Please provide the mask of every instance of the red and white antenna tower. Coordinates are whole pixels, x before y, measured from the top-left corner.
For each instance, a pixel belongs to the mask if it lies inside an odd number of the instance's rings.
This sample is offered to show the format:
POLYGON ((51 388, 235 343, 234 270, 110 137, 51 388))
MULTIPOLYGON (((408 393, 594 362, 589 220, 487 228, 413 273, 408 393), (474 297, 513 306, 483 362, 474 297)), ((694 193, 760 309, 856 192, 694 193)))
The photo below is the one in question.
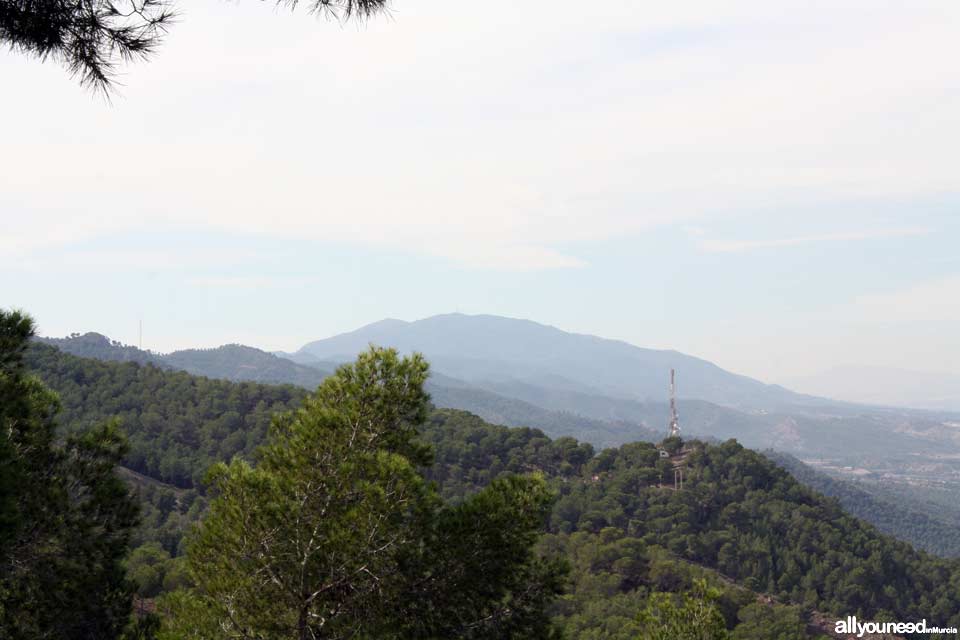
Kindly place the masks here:
POLYGON ((669 437, 680 437, 680 432, 679 419, 676 406, 675 387, 675 373, 674 369, 671 369, 670 378, 670 408, 671 414, 669 426, 669 437))

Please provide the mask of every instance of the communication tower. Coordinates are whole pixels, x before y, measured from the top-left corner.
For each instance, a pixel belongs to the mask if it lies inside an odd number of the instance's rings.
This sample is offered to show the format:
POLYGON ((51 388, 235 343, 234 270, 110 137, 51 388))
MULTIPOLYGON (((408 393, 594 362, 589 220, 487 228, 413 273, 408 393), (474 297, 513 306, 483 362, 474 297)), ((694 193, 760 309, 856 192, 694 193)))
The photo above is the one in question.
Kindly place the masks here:
POLYGON ((668 437, 680 437, 680 432, 679 419, 676 406, 675 387, 675 373, 674 369, 671 369, 670 376, 670 409, 671 415, 669 425, 668 437))

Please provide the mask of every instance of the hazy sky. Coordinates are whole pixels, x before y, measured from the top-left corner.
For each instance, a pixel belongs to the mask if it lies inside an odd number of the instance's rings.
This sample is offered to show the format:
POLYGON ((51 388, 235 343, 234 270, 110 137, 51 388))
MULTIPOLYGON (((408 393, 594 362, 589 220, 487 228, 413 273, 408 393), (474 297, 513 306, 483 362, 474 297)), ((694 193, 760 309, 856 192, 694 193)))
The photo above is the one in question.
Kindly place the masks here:
POLYGON ((28 309, 48 336, 92 329, 135 344, 139 318, 144 321, 144 347, 160 351, 238 341, 270 349, 287 349, 385 317, 413 319, 450 311, 502 314, 705 357, 735 371, 776 382, 844 363, 960 373, 960 2, 939 2, 665 2, 532 0, 507 5, 433 0, 396 0, 391 17, 345 26, 253 1, 183 0, 181 20, 152 62, 126 67, 121 95, 110 105, 79 88, 57 65, 0 53, 2 140, 0 164, 0 305, 28 309))

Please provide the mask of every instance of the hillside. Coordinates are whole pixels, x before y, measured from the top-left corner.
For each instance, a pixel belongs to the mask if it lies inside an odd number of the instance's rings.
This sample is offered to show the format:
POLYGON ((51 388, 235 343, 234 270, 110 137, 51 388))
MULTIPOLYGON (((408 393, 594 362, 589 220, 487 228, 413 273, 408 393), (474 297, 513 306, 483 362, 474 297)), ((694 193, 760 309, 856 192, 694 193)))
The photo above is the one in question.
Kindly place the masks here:
POLYGON ((528 402, 467 385, 447 385, 428 382, 427 388, 436 407, 465 410, 475 414, 492 423, 510 426, 539 428, 552 437, 571 436, 599 447, 616 446, 627 440, 642 440, 653 441, 662 438, 660 430, 651 428, 643 424, 624 421, 606 421, 584 417, 570 411, 549 410, 528 402))
POLYGON ((836 498, 847 512, 872 523, 882 532, 909 542, 918 548, 943 557, 960 557, 960 519, 951 519, 944 508, 936 505, 928 506, 917 500, 906 501, 880 488, 848 480, 833 478, 812 468, 790 455, 766 450, 764 455, 786 470, 803 484, 830 497, 836 498))
POLYGON ((111 417, 119 417, 130 441, 130 450, 124 465, 149 477, 184 488, 192 487, 199 483, 210 464, 237 454, 249 454, 262 439, 274 413, 297 407, 307 392, 294 386, 273 386, 217 380, 132 362, 112 362, 76 357, 45 344, 35 342, 27 352, 27 364, 45 383, 59 394, 63 407, 60 420, 68 430, 84 429, 111 417))
POLYGON ((557 387, 636 400, 661 400, 665 397, 669 370, 673 368, 681 371, 678 395, 724 405, 766 408, 815 400, 778 387, 728 372, 707 361, 674 351, 645 349, 624 342, 568 332, 530 321, 483 315, 446 314, 411 322, 384 320, 350 332, 305 344, 299 352, 323 359, 348 360, 371 343, 394 347, 404 353, 418 351, 427 356, 437 370, 469 382, 502 382, 519 381, 550 388, 557 387))
MULTIPOLYGON (((167 354, 156 354, 118 343, 98 333, 60 339, 40 338, 41 342, 52 345, 69 354, 106 361, 127 361, 153 364, 161 368, 181 370, 195 375, 228 381, 294 385, 309 390, 315 389, 336 367, 336 363, 308 357, 301 359, 309 364, 300 364, 286 358, 244 345, 225 345, 217 348, 180 350, 167 354)), ((427 387, 435 404, 440 407, 468 410, 491 422, 511 426, 527 426, 539 428, 553 436, 571 435, 600 446, 613 446, 628 440, 641 439, 652 440, 660 437, 659 430, 626 419, 604 420, 582 416, 571 410, 549 408, 485 389, 434 371, 427 387)))
MULTIPOLYGON (((671 591, 687 587, 698 574, 729 587, 730 582, 797 608, 792 615, 813 609, 837 616, 852 612, 868 620, 883 610, 908 621, 922 615, 956 624, 960 621, 960 562, 935 559, 877 531, 874 527, 845 513, 837 502, 807 488, 763 456, 730 441, 717 445, 689 441, 685 450, 686 485, 682 491, 673 490, 672 461, 662 459, 652 444, 636 443, 592 454, 567 438, 550 443, 521 431, 495 427, 461 412, 445 411, 435 414, 423 435, 439 451, 434 476, 450 496, 472 491, 500 471, 537 468, 557 477, 560 494, 543 547, 567 553, 576 566, 574 593, 557 608, 576 637, 633 638, 629 614, 641 599, 640 586, 671 591), (625 618, 623 627, 610 621, 625 618)), ((745 596, 732 587, 725 596, 734 600, 745 596)), ((739 601, 741 609, 754 601, 755 595, 739 601)), ((740 621, 733 602, 728 617, 740 621)))
POLYGON ((315 389, 324 377, 332 373, 332 369, 325 369, 315 366, 305 366, 260 350, 255 348, 236 344, 231 344, 209 349, 191 349, 178 351, 162 356, 163 362, 174 368, 183 370, 196 375, 235 381, 247 381, 278 384, 292 384, 309 389, 315 389))
POLYGON ((55 347, 68 353, 81 357, 92 358, 105 361, 132 362, 143 364, 151 364, 163 368, 170 368, 163 361, 161 355, 129 345, 125 345, 96 332, 90 332, 83 334, 72 334, 64 338, 36 337, 35 340, 55 347))
MULTIPOLYGON (((806 458, 818 458, 838 467, 861 468, 904 491, 925 492, 960 490, 960 418, 955 414, 841 404, 792 404, 770 409, 738 408, 681 396, 681 424, 685 435, 722 440, 733 438, 752 448, 783 451, 806 458)), ((468 381, 450 374, 434 361, 428 387, 437 406, 469 410, 492 422, 508 425, 539 427, 552 436, 573 436, 601 447, 619 445, 639 439, 659 440, 669 417, 665 391, 652 400, 622 397, 580 384, 568 376, 554 373, 538 375, 535 383, 520 377, 526 365, 500 361, 498 370, 485 370, 482 378, 468 381)), ((165 355, 143 352, 94 334, 50 341, 66 351, 107 360, 135 360, 181 369, 213 378, 296 385, 312 390, 337 364, 303 351, 289 356, 300 363, 250 347, 230 344, 216 349, 187 350, 165 355)), ((372 325, 372 337, 383 337, 413 323, 393 321, 372 325)), ((546 330, 548 334, 558 331, 530 323, 520 323, 546 330)), ((679 370, 680 380, 685 380, 686 370, 679 370)), ((451 348, 476 349, 468 345, 451 348)))
MULTIPOLYGON (((555 606, 554 619, 576 638, 631 639, 631 625, 649 590, 680 591, 691 588, 696 577, 703 577, 724 591, 720 603, 727 625, 742 638, 761 638, 766 624, 784 625, 804 639, 811 609, 833 616, 856 614, 864 619, 886 614, 905 621, 924 617, 942 624, 960 624, 960 563, 932 558, 846 514, 837 502, 807 488, 770 461, 730 440, 717 446, 691 440, 682 452, 687 480, 682 491, 673 491, 673 461, 662 459, 652 444, 636 443, 599 451, 572 438, 550 439, 540 430, 497 427, 463 411, 442 410, 432 413, 420 436, 435 448, 436 464, 427 471, 449 499, 457 500, 503 473, 538 471, 546 473, 559 494, 542 548, 568 557, 574 568, 571 592, 555 606)), ((238 453, 247 457, 261 440, 271 412, 294 408, 304 396, 303 389, 209 380, 152 366, 81 359, 37 343, 29 353, 30 367, 62 396, 64 426, 73 430, 112 414, 119 414, 135 446, 127 463, 138 472, 149 519, 140 541, 158 541, 169 555, 177 554, 186 523, 202 516, 204 501, 194 492, 181 493, 150 482, 150 478, 189 488, 208 463, 238 453)))
POLYGON ((107 361, 135 362, 143 364, 152 364, 161 368, 184 370, 195 375, 227 380, 260 382, 272 384, 293 384, 310 389, 315 388, 325 376, 329 375, 335 367, 332 363, 312 362, 310 366, 305 366, 252 347, 236 344, 230 344, 208 349, 189 349, 163 354, 142 350, 134 346, 123 344, 100 334, 91 332, 82 335, 76 334, 63 338, 37 337, 36 341, 48 344, 73 355, 107 361))

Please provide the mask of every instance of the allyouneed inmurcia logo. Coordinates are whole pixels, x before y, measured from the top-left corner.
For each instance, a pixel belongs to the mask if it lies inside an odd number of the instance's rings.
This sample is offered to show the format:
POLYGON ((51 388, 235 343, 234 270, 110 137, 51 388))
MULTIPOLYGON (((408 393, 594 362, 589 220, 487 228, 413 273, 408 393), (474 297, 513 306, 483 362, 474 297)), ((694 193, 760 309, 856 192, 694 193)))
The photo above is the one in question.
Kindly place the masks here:
POLYGON ((870 622, 862 623, 857 620, 856 616, 849 616, 844 620, 836 621, 835 632, 839 634, 854 634, 858 637, 862 637, 866 634, 912 634, 916 633, 925 634, 957 634, 957 628, 928 627, 925 619, 918 622, 905 623, 901 622, 870 622))

